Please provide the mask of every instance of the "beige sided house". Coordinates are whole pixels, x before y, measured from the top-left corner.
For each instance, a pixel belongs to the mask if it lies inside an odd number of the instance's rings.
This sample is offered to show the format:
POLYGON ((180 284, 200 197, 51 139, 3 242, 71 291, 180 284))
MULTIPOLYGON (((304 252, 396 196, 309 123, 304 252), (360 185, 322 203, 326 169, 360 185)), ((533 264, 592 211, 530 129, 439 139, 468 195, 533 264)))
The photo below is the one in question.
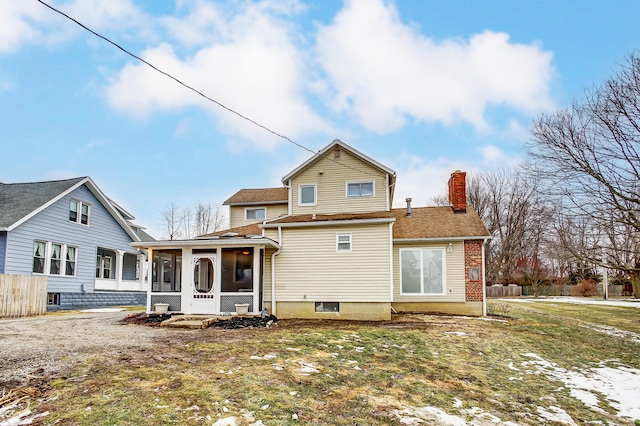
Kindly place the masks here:
POLYGON ((265 310, 281 318, 316 318, 378 320, 390 319, 392 312, 435 312, 471 315, 485 315, 484 278, 484 242, 491 237, 476 212, 466 204, 464 172, 453 172, 449 181, 449 207, 411 208, 411 199, 407 199, 407 208, 392 209, 396 175, 394 171, 361 153, 343 142, 336 140, 282 178, 282 188, 242 189, 224 202, 230 208, 230 229, 198 237, 192 240, 133 243, 135 247, 146 248, 152 261, 147 306, 149 312, 156 303, 169 303, 169 310, 192 314, 215 314, 235 311, 235 304, 248 303, 250 311, 257 313, 265 310))

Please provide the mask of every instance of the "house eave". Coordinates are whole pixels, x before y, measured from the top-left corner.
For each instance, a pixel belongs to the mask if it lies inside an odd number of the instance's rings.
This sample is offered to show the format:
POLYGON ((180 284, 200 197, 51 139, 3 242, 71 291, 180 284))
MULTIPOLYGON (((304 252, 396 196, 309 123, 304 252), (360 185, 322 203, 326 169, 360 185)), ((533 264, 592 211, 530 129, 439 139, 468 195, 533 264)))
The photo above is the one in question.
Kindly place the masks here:
POLYGON ((334 220, 323 220, 315 222, 311 221, 299 222, 275 223, 267 223, 259 225, 260 228, 268 228, 275 229, 279 228, 308 227, 333 226, 353 225, 372 224, 386 224, 395 222, 395 218, 378 218, 374 219, 334 220))
POLYGON ((222 205, 233 206, 243 206, 264 205, 274 205, 287 204, 288 200, 278 200, 276 201, 263 201, 241 202, 225 203, 222 205))

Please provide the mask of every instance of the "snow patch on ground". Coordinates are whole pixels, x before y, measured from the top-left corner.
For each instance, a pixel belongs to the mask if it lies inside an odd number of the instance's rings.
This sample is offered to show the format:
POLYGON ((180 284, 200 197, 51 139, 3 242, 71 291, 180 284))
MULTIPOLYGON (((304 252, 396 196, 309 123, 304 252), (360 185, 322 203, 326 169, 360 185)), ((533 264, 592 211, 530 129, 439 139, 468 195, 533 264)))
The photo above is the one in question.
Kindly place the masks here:
POLYGON ((609 404, 617 410, 619 416, 635 419, 640 419, 640 405, 637 401, 637 395, 640 395, 640 370, 617 364, 614 369, 606 364, 616 362, 612 360, 601 361, 600 367, 586 368, 580 371, 573 371, 562 368, 533 353, 522 354, 531 360, 522 362, 523 367, 532 367, 536 370, 527 370, 525 374, 541 374, 560 381, 570 390, 571 396, 581 401, 595 411, 602 411, 599 405, 599 394, 603 395, 609 404))
POLYGON ((634 343, 640 343, 640 334, 627 331, 615 328, 610 326, 598 324, 585 323, 580 325, 585 328, 586 328, 602 333, 612 336, 630 340, 634 343))

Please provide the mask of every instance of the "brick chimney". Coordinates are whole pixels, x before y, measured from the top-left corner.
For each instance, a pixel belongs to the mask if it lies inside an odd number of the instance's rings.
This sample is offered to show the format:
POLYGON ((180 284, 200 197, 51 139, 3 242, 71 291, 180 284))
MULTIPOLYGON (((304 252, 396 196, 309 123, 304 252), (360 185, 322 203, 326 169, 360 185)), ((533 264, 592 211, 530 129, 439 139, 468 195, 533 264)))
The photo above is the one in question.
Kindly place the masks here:
POLYGON ((452 173, 448 182, 449 188, 449 201, 452 206, 454 213, 466 213, 466 172, 462 172, 457 170, 452 173))

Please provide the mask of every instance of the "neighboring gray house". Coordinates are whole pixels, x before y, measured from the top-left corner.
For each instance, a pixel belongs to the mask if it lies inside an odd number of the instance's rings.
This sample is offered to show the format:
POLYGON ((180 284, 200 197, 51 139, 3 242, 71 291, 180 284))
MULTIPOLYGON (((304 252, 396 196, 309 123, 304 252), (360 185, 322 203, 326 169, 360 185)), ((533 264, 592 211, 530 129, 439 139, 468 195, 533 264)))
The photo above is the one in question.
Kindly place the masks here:
POLYGON ((132 223, 133 216, 104 195, 88 176, 65 180, 8 184, 0 183, 0 274, 31 275, 42 275, 48 277, 48 308, 53 310, 133 304, 145 304, 146 290, 140 265, 144 265, 144 252, 131 247, 129 243, 154 240, 142 228, 132 223))

